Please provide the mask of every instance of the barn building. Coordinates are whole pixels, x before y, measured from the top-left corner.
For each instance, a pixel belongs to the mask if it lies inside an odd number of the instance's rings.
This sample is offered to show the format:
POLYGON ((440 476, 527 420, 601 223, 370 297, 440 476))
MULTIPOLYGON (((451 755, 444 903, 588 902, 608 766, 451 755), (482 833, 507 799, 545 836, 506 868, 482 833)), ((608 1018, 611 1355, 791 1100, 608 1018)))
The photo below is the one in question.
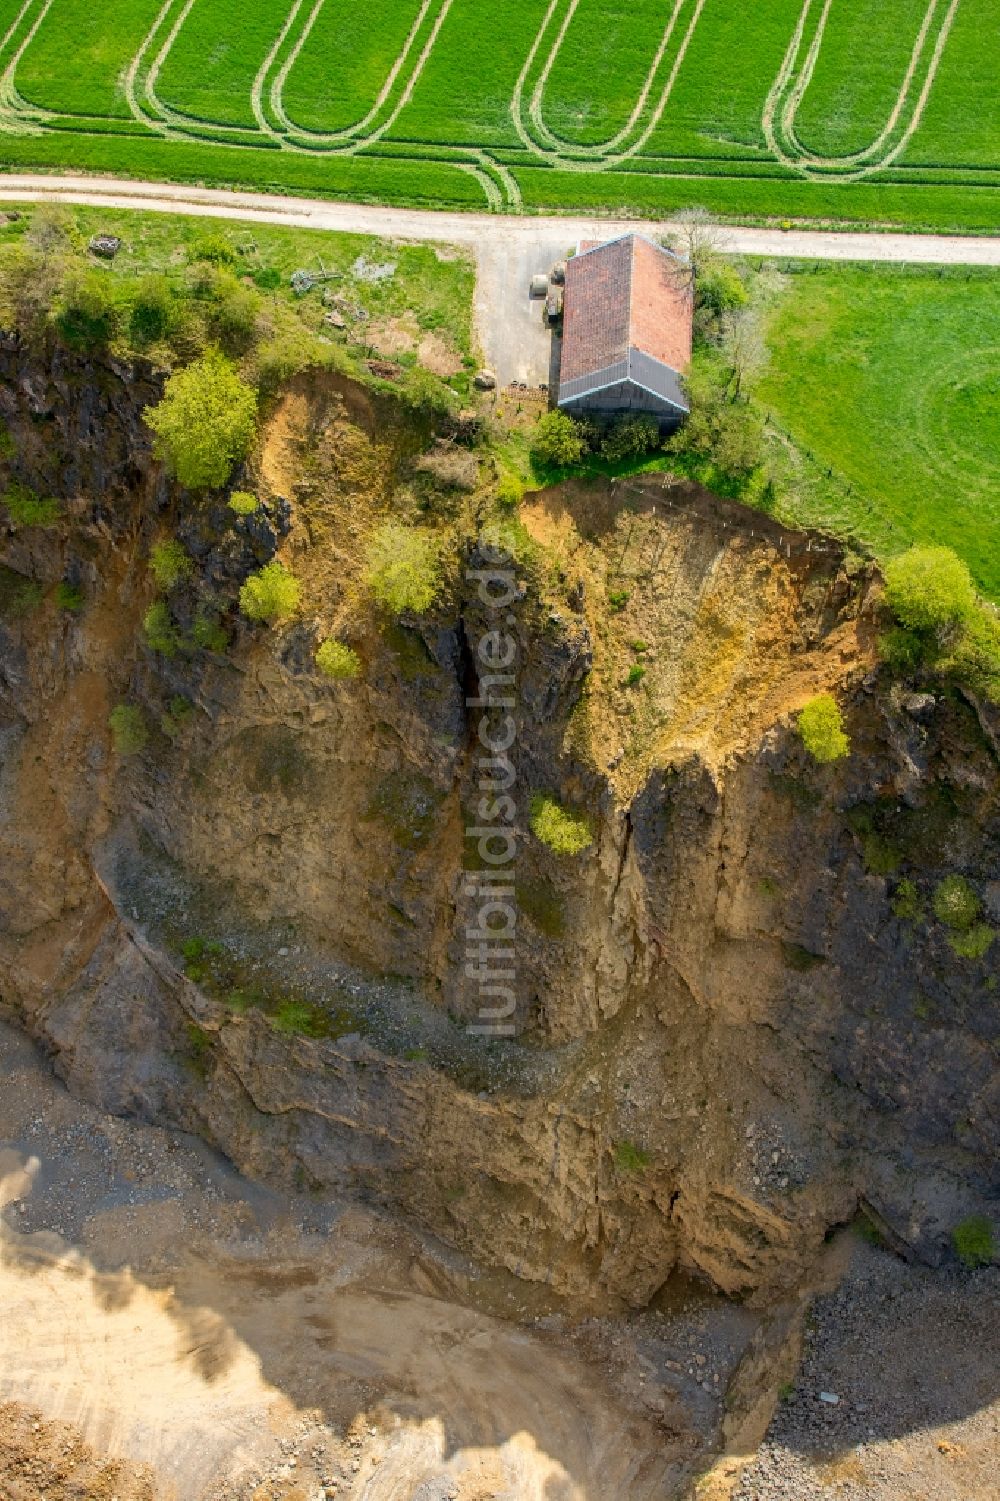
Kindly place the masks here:
POLYGON ((572 416, 606 419, 632 413, 656 416, 664 430, 676 428, 690 412, 682 380, 691 358, 693 303, 683 261, 645 236, 631 233, 603 243, 582 245, 566 266, 563 332, 557 405, 572 416))

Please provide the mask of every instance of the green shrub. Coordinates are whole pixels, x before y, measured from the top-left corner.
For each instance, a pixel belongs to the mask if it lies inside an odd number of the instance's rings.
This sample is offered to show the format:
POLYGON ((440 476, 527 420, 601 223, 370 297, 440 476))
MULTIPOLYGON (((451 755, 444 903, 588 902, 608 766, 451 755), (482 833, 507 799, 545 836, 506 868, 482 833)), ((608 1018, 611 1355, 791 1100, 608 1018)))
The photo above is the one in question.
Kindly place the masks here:
POLYGON ((205 262, 215 265, 233 265, 237 259, 237 252, 229 240, 222 233, 216 232, 204 235, 198 238, 191 247, 188 253, 188 259, 192 262, 205 262))
POLYGON ((295 576, 278 561, 272 561, 248 577, 240 589, 239 597, 240 607, 245 616, 252 620, 272 624, 290 618, 297 610, 300 604, 301 588, 295 576))
POLYGON ((419 613, 426 611, 434 601, 440 586, 440 551, 438 541, 433 536, 391 520, 380 528, 369 550, 367 576, 368 585, 379 604, 397 615, 404 611, 419 613))
POLYGON ((633 1172, 640 1171, 649 1165, 651 1159, 650 1154, 629 1140, 624 1140, 615 1144, 613 1148, 613 1157, 616 1168, 621 1172, 633 1172))
POLYGON ((149 606, 143 618, 143 631, 147 645, 154 651, 168 657, 175 656, 181 645, 181 638, 165 601, 156 601, 149 606))
POLYGON ((308 1002, 294 999, 287 999, 279 1004, 270 1019, 271 1025, 276 1032, 291 1035, 302 1035, 310 1037, 323 1037, 329 1029, 327 1016, 320 1008, 308 1002))
POLYGON ((316 664, 322 674, 333 679, 349 679, 358 677, 361 669, 361 662, 357 653, 350 647, 329 637, 321 643, 315 655, 316 664))
POLYGON ((173 695, 169 702, 167 710, 161 717, 160 723, 164 734, 171 740, 177 740, 185 726, 190 720, 194 712, 194 705, 184 695, 173 695))
POLYGON ((259 507, 259 502, 257 497, 251 493, 243 491, 234 491, 227 502, 228 506, 237 516, 247 516, 256 512, 259 507))
POLYGON ((585 430, 567 414, 559 411, 545 413, 538 421, 531 436, 531 452, 536 459, 544 464, 562 468, 579 464, 588 447, 585 430))
POLYGON ((42 584, 0 563, 0 618, 20 618, 40 606, 44 598, 44 590, 42 584))
POLYGON ((938 885, 933 895, 933 908, 938 920, 959 933, 969 930, 979 916, 980 904, 976 893, 962 876, 956 874, 945 877, 938 885))
POLYGON ((145 421, 155 435, 154 450, 184 487, 198 489, 225 485, 235 463, 246 456, 254 440, 256 429, 257 397, 255 391, 242 379, 234 367, 219 351, 211 351, 168 379, 160 404, 145 409, 145 421))
POLYGON ((627 603, 630 597, 629 590, 610 590, 607 595, 609 607, 613 613, 617 613, 623 609, 627 603))
POLYGON ((629 687, 637 686, 643 679, 646 674, 646 668, 639 664, 635 664, 630 667, 625 680, 625 685, 629 687))
POLYGON ((229 644, 229 635, 216 614, 203 607, 197 611, 191 630, 191 644, 197 648, 218 653, 225 652, 229 644))
POLYGON ((524 492, 524 486, 521 480, 516 474, 507 473, 500 477, 497 488, 497 499, 500 504, 511 509, 515 508, 521 502, 524 492))
POLYGON ((54 597, 57 608, 72 612, 82 609, 85 601, 82 587, 62 580, 57 586, 54 597))
POLYGON ((912 879, 904 878, 897 886, 890 903, 891 909, 897 918, 908 921, 919 921, 923 915, 923 906, 916 883, 912 879))
POLYGON ((632 650, 638 654, 645 654, 649 649, 648 643, 641 639, 634 639, 629 643, 632 650))
POLYGON ((637 415, 619 420, 603 437, 601 443, 601 456, 612 463, 648 453, 660 446, 660 432, 658 423, 652 417, 637 415))
POLYGON ((456 399, 454 394, 441 380, 425 367, 416 364, 406 370, 402 382, 395 387, 403 401, 417 413, 423 416, 439 419, 446 417, 454 410, 456 399))
POLYGON ((6 506, 11 519, 15 525, 28 527, 32 526, 47 527, 58 521, 62 505, 58 499, 40 497, 19 482, 15 481, 9 485, 3 496, 3 502, 6 506))
POLYGON ((124 757, 136 754, 144 748, 148 741, 148 732, 143 714, 139 707, 128 703, 118 703, 109 716, 109 725, 112 734, 114 749, 119 756, 124 757))
POLYGON ((918 632, 932 632, 956 623, 968 615, 975 605, 975 591, 968 567, 949 547, 915 546, 888 563, 884 569, 887 604, 903 626, 918 632))
POLYGON ((879 638, 879 650, 881 658, 897 676, 907 676, 915 672, 925 660, 927 655, 927 644, 918 634, 897 625, 882 633, 879 638))
POLYGON ((696 281, 696 301, 698 306, 718 317, 725 312, 746 306, 750 300, 750 294, 742 278, 731 262, 720 256, 711 256, 699 270, 696 281))
POLYGON ((230 353, 239 354, 247 350, 254 338, 262 308, 261 296, 255 289, 246 286, 230 272, 219 272, 214 279, 207 320, 210 336, 230 353))
POLYGON ((180 542, 171 538, 162 540, 154 545, 151 551, 149 566, 158 588, 168 590, 190 577, 193 571, 192 561, 180 542))
POLYGON ((974 923, 967 931, 952 934, 949 938, 949 944, 958 957, 972 960, 978 960, 984 957, 991 947, 996 936, 993 928, 988 923, 974 923))
POLYGON ((16 446, 14 440, 5 423, 0 419, 0 460, 8 461, 16 457, 16 446))
POLYGON ((572 856, 581 852, 593 843, 593 834, 589 821, 584 814, 576 814, 565 808, 554 798, 538 792, 532 797, 530 807, 530 828, 537 839, 558 855, 572 856))
POLYGON ((893 875, 902 863, 902 853, 896 844, 873 831, 863 838, 863 862, 867 871, 877 875, 884 876, 893 875))
POLYGON ((981 693, 995 703, 1000 703, 1000 617, 988 604, 980 603, 964 621, 961 635, 942 664, 943 668, 977 692, 981 693))
POLYGON ((132 344, 139 348, 168 339, 178 326, 179 314, 177 299, 169 279, 162 275, 150 275, 141 279, 134 290, 129 321, 129 336, 132 344))
POLYGON ((808 752, 820 763, 830 763, 847 756, 850 751, 850 741, 843 727, 843 719, 837 701, 829 694, 819 694, 803 707, 798 718, 798 732, 808 752))
POLYGON ((952 1241, 956 1252, 965 1267, 974 1269, 990 1265, 996 1254, 996 1244, 992 1224, 984 1215, 973 1215, 956 1225, 952 1233, 952 1241))
POLYGON ((54 313, 54 322, 62 340, 72 348, 87 352, 107 346, 119 327, 120 315, 116 301, 114 283, 106 271, 80 269, 73 267, 64 278, 54 313))

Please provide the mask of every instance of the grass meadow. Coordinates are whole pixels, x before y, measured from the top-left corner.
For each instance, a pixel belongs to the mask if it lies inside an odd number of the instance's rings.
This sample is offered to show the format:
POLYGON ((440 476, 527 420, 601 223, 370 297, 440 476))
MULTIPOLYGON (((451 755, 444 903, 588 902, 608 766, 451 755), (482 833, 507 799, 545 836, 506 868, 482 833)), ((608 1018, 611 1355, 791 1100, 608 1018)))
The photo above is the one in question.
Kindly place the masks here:
POLYGON ((885 557, 915 542, 945 543, 960 552, 986 595, 1000 600, 1000 274, 986 271, 825 265, 787 276, 768 320, 770 363, 754 397, 795 441, 792 450, 777 436, 773 447, 797 493, 786 520, 824 527, 855 539, 885 557))
POLYGON ((157 83, 157 94, 165 106, 198 120, 251 128, 256 124, 251 99, 255 76, 278 38, 288 10, 288 0, 258 0, 243 10, 238 28, 233 26, 231 13, 216 6, 195 5, 168 54, 157 83))
POLYGON ((403 47, 420 10, 418 0, 368 0, 361 6, 350 0, 331 0, 321 11, 289 73, 283 95, 286 114, 294 124, 309 131, 340 130, 359 122, 372 106, 403 47))

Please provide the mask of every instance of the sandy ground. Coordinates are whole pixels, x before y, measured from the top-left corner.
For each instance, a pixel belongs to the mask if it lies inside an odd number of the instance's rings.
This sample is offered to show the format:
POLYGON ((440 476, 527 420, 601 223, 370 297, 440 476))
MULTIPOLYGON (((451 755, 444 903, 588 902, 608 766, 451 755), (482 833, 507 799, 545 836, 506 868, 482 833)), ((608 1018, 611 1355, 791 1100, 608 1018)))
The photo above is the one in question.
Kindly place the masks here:
POLYGON ((692 1477, 708 1468, 728 1407, 726 1386, 759 1326, 758 1315, 686 1285, 669 1286, 644 1314, 615 1316, 557 1307, 542 1289, 478 1270, 430 1240, 359 1205, 275 1193, 249 1182, 194 1137, 104 1115, 68 1095, 22 1032, 0 1022, 0 1501, 601 1501, 926 1501, 995 1501, 1000 1452, 1000 1270, 935 1272, 906 1265, 845 1231, 827 1258, 842 1283, 818 1298, 807 1321, 805 1360, 752 1461, 723 1460, 691 1490, 692 1477))
MULTIPOLYGON (((550 338, 543 326, 540 305, 527 297, 531 273, 547 269, 580 239, 608 238, 631 229, 660 234, 670 230, 669 223, 587 217, 511 216, 397 208, 110 178, 13 173, 0 175, 0 202, 54 200, 114 208, 132 208, 371 234, 402 239, 442 241, 469 247, 477 259, 476 321, 485 362, 496 373, 501 386, 520 380, 532 387, 549 380, 550 338)), ((718 230, 719 247, 734 253, 828 259, 1000 266, 1000 238, 897 233, 775 229, 727 226, 718 230)))
MULTIPOLYGON (((106 1116, 69 1097, 22 1034, 0 1024, 0 1405, 0 1461, 0 1496, 6 1501, 292 1501, 488 1501, 594 1501, 606 1497, 656 1501, 676 1492, 678 1479, 721 1414, 721 1380, 703 1360, 693 1380, 669 1372, 670 1341, 649 1339, 649 1319, 632 1328, 591 1318, 571 1325, 514 1279, 486 1276, 365 1209, 275 1195, 246 1181, 192 1137, 106 1116), (44 1469, 62 1455, 62 1478, 44 1469), (102 1476, 100 1457, 120 1463, 102 1476)), ((739 1312, 720 1315, 721 1342, 737 1355, 751 1327, 739 1312)), ((674 1345, 689 1352, 699 1319, 674 1320, 674 1345)))

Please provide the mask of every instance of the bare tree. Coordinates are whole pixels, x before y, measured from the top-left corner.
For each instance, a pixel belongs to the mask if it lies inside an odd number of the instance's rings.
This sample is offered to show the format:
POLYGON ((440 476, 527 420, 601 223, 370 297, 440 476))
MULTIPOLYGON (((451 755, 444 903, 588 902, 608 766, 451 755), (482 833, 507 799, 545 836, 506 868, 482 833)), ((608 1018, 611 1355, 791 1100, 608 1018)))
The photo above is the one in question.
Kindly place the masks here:
POLYGON ((755 308, 749 305, 727 309, 721 319, 721 349, 730 369, 729 390, 733 400, 738 400, 742 393, 744 383, 751 380, 762 371, 767 362, 768 353, 760 316, 755 308))
POLYGON ((692 295, 698 278, 710 260, 720 253, 720 238, 718 228, 711 219, 707 210, 701 207, 692 207, 681 212, 668 228, 663 237, 664 241, 680 258, 676 273, 692 295))

